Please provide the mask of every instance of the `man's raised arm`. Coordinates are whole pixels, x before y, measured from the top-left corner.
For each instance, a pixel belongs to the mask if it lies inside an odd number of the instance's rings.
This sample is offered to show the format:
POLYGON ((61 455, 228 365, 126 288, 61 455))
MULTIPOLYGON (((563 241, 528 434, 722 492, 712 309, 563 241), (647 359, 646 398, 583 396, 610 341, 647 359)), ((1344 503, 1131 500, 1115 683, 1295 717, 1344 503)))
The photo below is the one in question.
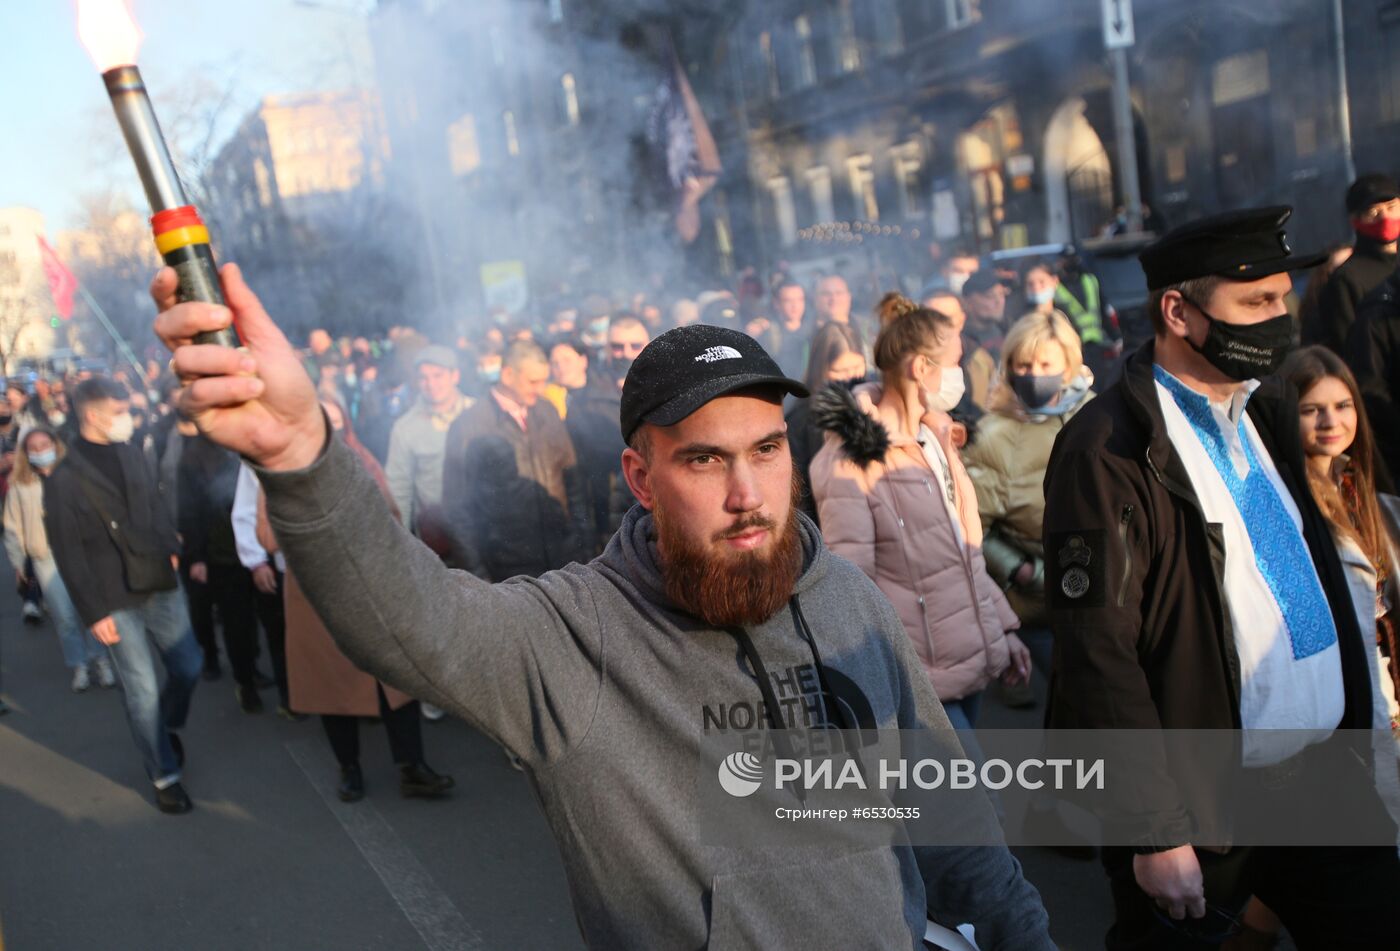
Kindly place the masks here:
POLYGON ((221 272, 229 308, 203 303, 176 304, 174 271, 162 269, 151 286, 159 310, 155 331, 174 353, 173 368, 182 383, 177 406, 212 440, 242 454, 256 469, 266 492, 269 517, 291 571, 342 650, 360 667, 408 693, 456 712, 528 761, 543 761, 563 754, 587 730, 600 682, 601 633, 593 619, 591 597, 578 573, 556 573, 539 580, 492 586, 447 568, 394 519, 375 482, 343 443, 331 438, 313 387, 290 345, 231 264, 221 272), (227 327, 232 321, 246 345, 238 350, 191 343, 196 332, 227 327))

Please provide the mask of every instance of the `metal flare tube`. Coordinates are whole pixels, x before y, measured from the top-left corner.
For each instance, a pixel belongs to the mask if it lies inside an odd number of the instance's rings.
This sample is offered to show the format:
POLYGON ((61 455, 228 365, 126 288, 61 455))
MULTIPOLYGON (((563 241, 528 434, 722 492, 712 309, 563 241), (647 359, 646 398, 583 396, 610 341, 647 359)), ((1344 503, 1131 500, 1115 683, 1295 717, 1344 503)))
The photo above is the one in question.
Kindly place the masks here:
MULTIPOLYGON (((133 65, 123 65, 102 73, 116 116, 154 215, 152 220, 157 246, 166 264, 175 269, 179 279, 177 300, 225 304, 207 231, 193 206, 189 203, 157 121, 139 69, 133 65)), ((236 348, 241 344, 232 328, 221 331, 201 333, 194 340, 200 344, 217 344, 236 348)))

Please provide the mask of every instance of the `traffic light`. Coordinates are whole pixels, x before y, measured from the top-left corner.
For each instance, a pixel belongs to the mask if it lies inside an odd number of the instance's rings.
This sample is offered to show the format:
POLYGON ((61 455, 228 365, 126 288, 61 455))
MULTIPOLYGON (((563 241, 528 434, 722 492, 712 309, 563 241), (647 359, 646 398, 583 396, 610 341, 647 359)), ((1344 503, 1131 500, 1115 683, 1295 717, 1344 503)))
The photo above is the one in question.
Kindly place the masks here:
POLYGON ((57 315, 50 317, 50 324, 51 328, 55 329, 59 328, 60 324, 60 319, 57 315))

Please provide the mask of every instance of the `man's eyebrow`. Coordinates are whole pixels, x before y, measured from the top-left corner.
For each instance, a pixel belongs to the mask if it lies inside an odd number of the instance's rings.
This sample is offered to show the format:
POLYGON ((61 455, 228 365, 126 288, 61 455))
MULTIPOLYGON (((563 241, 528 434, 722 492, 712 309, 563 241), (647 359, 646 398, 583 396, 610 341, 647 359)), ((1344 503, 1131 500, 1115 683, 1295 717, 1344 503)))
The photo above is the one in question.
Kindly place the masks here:
MULTIPOLYGON (((673 458, 679 459, 690 456, 701 455, 714 455, 723 458, 734 454, 718 445, 697 443, 690 443, 677 448, 673 453, 673 458)), ((754 447, 772 442, 786 441, 786 431, 780 429, 771 432, 755 442, 754 447)))

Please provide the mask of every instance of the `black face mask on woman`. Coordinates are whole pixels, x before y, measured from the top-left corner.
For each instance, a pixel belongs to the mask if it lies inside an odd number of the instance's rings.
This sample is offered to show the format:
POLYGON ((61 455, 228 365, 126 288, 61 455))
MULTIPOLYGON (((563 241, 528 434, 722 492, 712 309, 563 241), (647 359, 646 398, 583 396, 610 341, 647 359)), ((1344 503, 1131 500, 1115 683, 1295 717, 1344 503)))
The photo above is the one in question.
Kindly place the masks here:
POLYGON ((1183 297, 1208 321, 1208 330, 1204 342, 1198 346, 1188 337, 1186 342, 1221 373, 1237 381, 1261 378, 1276 373, 1293 344, 1293 321, 1290 315, 1284 314, 1252 325, 1242 325, 1226 323, 1215 318, 1198 304, 1183 297))

